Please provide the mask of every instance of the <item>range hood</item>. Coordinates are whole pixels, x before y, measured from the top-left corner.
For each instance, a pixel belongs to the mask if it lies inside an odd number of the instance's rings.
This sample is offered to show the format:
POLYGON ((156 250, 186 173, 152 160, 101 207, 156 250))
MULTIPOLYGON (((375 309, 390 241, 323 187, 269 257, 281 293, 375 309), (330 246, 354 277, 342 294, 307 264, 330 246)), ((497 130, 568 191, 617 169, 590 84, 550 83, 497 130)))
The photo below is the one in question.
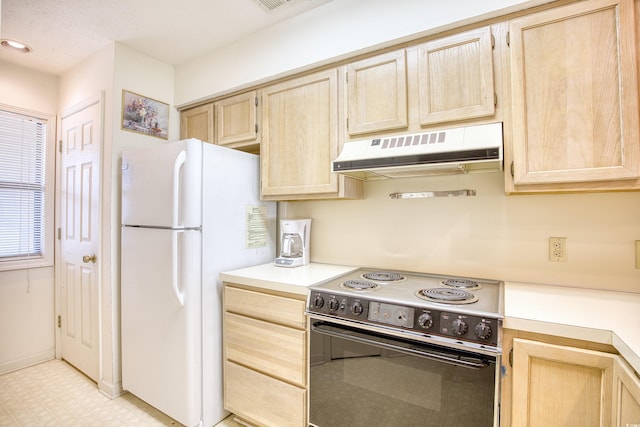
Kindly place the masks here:
POLYGON ((341 153, 332 163, 332 172, 347 175, 361 179, 384 178, 398 178, 482 171, 502 171, 503 159, 503 142, 502 123, 486 124, 430 131, 415 134, 399 135, 345 142, 341 153))

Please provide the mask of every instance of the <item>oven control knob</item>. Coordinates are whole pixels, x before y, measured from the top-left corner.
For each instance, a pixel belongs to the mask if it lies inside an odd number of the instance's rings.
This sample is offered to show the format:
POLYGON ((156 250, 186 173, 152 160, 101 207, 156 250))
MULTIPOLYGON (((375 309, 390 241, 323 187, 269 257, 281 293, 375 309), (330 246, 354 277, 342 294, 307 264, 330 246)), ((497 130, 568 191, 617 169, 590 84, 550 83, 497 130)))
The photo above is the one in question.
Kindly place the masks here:
POLYGON ((313 304, 314 308, 318 309, 323 307, 324 305, 324 298, 320 295, 316 295, 315 300, 314 298, 313 304))
POLYGON ((338 310, 339 306, 340 305, 338 300, 334 298, 331 298, 329 302, 329 308, 331 311, 335 311, 338 310))
POLYGON ((452 322, 452 329, 454 334, 458 335, 462 335, 466 334, 468 330, 468 326, 464 320, 460 319, 457 319, 452 322))
POLYGON ((355 302, 354 302, 351 308, 351 312, 355 315, 359 315, 363 313, 364 309, 362 303, 357 301, 355 302))
POLYGON ((474 331, 477 337, 481 339, 487 339, 491 337, 492 331, 491 326, 484 322, 480 322, 482 323, 479 323, 475 326, 474 331))
POLYGON ((431 328, 433 324, 433 320, 432 316, 428 313, 422 313, 418 318, 418 324, 421 328, 426 329, 427 329, 431 328))

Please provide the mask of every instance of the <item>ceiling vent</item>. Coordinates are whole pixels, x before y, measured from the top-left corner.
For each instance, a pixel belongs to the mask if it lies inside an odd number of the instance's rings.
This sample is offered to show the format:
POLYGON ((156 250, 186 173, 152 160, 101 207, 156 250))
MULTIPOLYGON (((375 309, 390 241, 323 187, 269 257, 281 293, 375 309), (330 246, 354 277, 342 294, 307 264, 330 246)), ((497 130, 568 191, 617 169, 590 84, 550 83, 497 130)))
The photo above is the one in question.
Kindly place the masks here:
POLYGON ((272 11, 291 2, 293 0, 257 0, 258 2, 262 7, 268 11, 272 11))

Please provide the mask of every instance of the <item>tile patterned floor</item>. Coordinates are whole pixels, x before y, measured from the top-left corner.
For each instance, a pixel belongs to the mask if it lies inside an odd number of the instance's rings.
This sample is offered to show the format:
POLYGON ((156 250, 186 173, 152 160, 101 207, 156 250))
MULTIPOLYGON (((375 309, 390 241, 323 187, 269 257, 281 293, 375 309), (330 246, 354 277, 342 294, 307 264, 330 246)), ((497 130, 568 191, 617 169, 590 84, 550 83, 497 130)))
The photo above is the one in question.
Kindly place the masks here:
MULTIPOLYGON (((0 376, 0 427, 45 426, 88 426, 92 427, 129 426, 143 427, 160 426, 182 426, 179 423, 132 395, 127 393, 115 399, 110 399, 99 392, 95 383, 64 361, 54 360, 0 376)), ((242 427, 229 418, 220 423, 215 427, 242 427)))

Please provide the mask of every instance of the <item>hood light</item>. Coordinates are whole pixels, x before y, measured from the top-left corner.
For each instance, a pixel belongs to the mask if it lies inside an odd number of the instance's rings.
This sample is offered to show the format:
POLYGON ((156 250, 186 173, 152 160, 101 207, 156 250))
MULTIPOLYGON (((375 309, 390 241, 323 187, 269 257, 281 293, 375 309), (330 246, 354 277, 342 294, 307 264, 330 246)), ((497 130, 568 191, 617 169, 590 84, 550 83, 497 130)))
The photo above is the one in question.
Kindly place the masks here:
POLYGON ((31 47, 23 43, 14 40, 8 39, 1 39, 0 41, 0 45, 3 47, 24 53, 28 53, 32 51, 31 47))

